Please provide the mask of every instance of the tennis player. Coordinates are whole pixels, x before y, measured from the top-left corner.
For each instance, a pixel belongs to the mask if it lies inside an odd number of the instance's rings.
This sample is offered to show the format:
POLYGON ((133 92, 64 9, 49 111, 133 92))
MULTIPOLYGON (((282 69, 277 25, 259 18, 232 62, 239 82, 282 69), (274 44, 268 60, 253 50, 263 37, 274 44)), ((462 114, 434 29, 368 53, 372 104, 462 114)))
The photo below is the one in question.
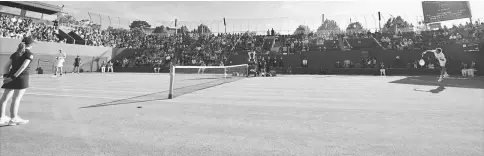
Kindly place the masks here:
POLYGON ((438 81, 439 82, 441 82, 442 81, 444 77, 448 77, 449 76, 446 71, 445 65, 447 60, 446 59, 444 53, 443 53, 441 48, 437 48, 434 50, 428 50, 422 53, 422 56, 428 52, 430 52, 434 53, 434 55, 438 60, 441 68, 441 72, 440 77, 438 81))
POLYGON ((3 85, 0 87, 4 89, 3 95, 0 100, 1 105, 0 110, 0 124, 4 124, 15 125, 25 124, 29 122, 29 120, 24 120, 18 116, 19 105, 22 98, 26 90, 29 86, 29 76, 30 64, 33 59, 33 55, 30 50, 34 44, 34 40, 29 37, 22 39, 22 42, 18 46, 17 51, 11 55, 9 60, 8 60, 4 71, 8 71, 8 73, 3 75, 3 85), (7 117, 5 113, 6 111, 6 104, 9 99, 12 99, 10 110, 10 114, 11 118, 7 117))
POLYGON ((58 76, 57 75, 57 72, 59 72, 59 75, 62 76, 63 68, 63 64, 65 61, 66 57, 66 53, 63 52, 62 49, 59 49, 59 52, 57 58, 56 56, 56 61, 55 70, 54 77, 58 76))

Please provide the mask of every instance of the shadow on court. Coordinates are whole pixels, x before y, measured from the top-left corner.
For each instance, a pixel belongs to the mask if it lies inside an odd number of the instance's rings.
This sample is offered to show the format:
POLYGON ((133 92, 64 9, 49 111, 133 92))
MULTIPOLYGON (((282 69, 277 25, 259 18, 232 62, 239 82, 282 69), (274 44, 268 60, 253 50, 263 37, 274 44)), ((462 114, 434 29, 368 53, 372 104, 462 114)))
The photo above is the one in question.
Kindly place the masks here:
POLYGON ((0 128, 6 127, 10 127, 12 125, 5 124, 7 125, 0 125, 0 128))
POLYGON ((460 77, 454 77, 452 76, 448 78, 444 78, 442 82, 438 82, 438 76, 411 76, 402 79, 390 82, 388 83, 404 84, 421 85, 432 86, 436 86, 443 87, 438 89, 445 89, 445 87, 452 87, 467 88, 484 89, 484 81, 480 78, 474 77, 476 78, 460 77))
POLYGON ((89 106, 79 108, 90 108, 101 107, 117 105, 130 104, 140 103, 147 102, 164 100, 168 99, 167 96, 164 96, 164 99, 162 95, 167 95, 168 91, 161 91, 163 92, 158 92, 142 95, 137 96, 123 99, 106 102, 89 106))
MULTIPOLYGON (((148 94, 140 95, 128 98, 111 101, 97 104, 83 107, 79 107, 82 108, 92 108, 110 106, 128 104, 142 103, 147 102, 158 101, 167 100, 168 98, 169 90, 164 90, 166 91, 157 92, 148 94)), ((234 82, 242 79, 244 78, 231 78, 229 79, 218 79, 193 85, 184 86, 177 88, 176 87, 173 91, 173 98, 178 97, 187 94, 206 89, 224 84, 234 82)))
POLYGON ((438 86, 437 88, 433 89, 426 91, 428 90, 424 90, 414 89, 415 91, 424 92, 429 92, 435 94, 437 94, 445 90, 446 88, 442 85, 438 86))

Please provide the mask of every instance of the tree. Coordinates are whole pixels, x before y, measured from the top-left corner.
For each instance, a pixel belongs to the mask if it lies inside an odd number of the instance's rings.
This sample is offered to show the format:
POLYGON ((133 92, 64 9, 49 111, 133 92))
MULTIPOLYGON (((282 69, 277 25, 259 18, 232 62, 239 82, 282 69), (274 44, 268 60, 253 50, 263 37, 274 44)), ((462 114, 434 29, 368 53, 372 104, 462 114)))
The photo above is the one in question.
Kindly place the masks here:
POLYGON ((209 27, 203 24, 202 24, 200 25, 199 25, 196 31, 199 33, 211 33, 211 30, 208 28, 209 27))
POLYGON ((131 33, 133 37, 137 37, 142 35, 145 34, 142 28, 134 28, 130 30, 131 33))
POLYGON ((139 28, 150 28, 151 26, 151 25, 147 23, 149 22, 143 21, 134 21, 130 24, 129 28, 130 26, 130 29, 139 28))
POLYGON ((360 22, 352 22, 354 23, 350 23, 347 27, 346 30, 362 30, 363 28, 360 22))
POLYGON ((58 18, 59 23, 65 23, 74 24, 76 22, 76 18, 71 15, 62 13, 63 14, 58 14, 57 20, 58 18))
POLYGON ((393 17, 387 20, 387 21, 384 25, 384 31, 391 32, 395 32, 395 34, 397 30, 400 31, 413 31, 413 25, 410 23, 404 20, 401 16, 397 16, 396 18, 393 17))
POLYGON ((181 26, 177 31, 177 33, 188 33, 189 31, 189 29, 185 26, 181 26))
POLYGON ((301 25, 295 30, 294 35, 299 35, 301 34, 306 35, 310 33, 311 33, 311 31, 309 27, 307 26, 301 25))
POLYGON ((318 31, 323 30, 340 30, 339 26, 337 25, 336 21, 332 20, 325 20, 323 24, 317 29, 318 31))
POLYGON ((95 23, 87 25, 94 29, 101 29, 101 25, 100 24, 96 24, 95 23))
POLYGON ((257 32, 255 31, 252 31, 248 32, 248 35, 251 36, 256 36, 257 34, 257 32))
POLYGON ((384 24, 384 28, 393 29, 391 28, 395 29, 395 25, 398 28, 404 28, 413 27, 413 25, 406 21, 400 16, 397 16, 398 17, 394 18, 395 17, 388 19, 386 23, 384 24))
POLYGON ((152 32, 155 33, 165 33, 166 31, 166 29, 164 25, 159 26, 155 27, 154 31, 152 32))

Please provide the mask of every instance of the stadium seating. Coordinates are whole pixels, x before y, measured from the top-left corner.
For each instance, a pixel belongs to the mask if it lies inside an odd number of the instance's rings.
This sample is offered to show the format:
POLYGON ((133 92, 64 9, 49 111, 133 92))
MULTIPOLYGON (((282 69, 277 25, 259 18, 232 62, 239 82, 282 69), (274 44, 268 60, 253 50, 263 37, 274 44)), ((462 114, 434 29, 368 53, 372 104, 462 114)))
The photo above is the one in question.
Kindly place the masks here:
POLYGON ((391 31, 380 33, 373 33, 361 31, 350 31, 338 33, 317 33, 306 35, 279 35, 274 39, 267 38, 263 35, 255 35, 247 33, 239 34, 201 34, 184 32, 176 36, 170 36, 153 33, 145 33, 138 29, 129 30, 123 29, 107 29, 103 30, 86 26, 54 26, 44 22, 37 22, 31 19, 23 19, 10 15, 0 14, 0 37, 7 38, 21 38, 28 35, 33 36, 36 40, 46 42, 57 42, 69 44, 79 44, 89 46, 100 46, 118 48, 139 49, 112 59, 117 65, 130 67, 151 66, 158 61, 167 61, 177 57, 176 64, 185 65, 199 65, 202 61, 209 65, 218 65, 222 62, 227 65, 231 63, 229 58, 239 51, 247 50, 268 51, 279 53, 292 54, 303 51, 350 50, 361 50, 367 48, 382 48, 387 50, 406 51, 414 51, 430 49, 446 45, 462 45, 465 51, 474 51, 478 49, 484 39, 484 23, 466 24, 443 29, 418 32, 397 32, 391 31))

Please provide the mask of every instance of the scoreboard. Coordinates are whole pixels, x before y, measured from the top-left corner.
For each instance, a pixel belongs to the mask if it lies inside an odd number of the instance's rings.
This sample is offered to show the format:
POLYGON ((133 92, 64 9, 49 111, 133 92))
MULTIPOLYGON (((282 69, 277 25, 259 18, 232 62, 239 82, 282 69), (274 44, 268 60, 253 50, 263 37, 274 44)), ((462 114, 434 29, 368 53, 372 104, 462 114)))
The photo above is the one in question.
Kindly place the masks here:
POLYGON ((466 18, 470 18, 472 17, 470 8, 469 3, 468 1, 423 1, 422 4, 423 11, 424 17, 424 22, 427 23, 431 23, 443 21, 459 19, 466 18))

